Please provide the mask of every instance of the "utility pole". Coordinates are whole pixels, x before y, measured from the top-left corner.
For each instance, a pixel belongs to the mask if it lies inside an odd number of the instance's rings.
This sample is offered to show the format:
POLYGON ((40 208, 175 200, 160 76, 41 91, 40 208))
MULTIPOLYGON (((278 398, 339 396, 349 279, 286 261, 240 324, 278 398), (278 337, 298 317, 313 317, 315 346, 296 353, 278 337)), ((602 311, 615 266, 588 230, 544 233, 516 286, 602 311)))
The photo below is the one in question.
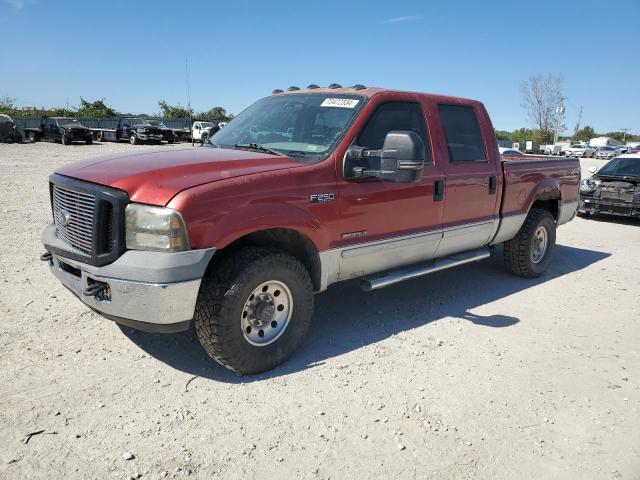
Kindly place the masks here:
POLYGON ((556 122, 554 136, 554 145, 557 143, 558 139, 558 132, 560 120, 561 116, 565 113, 565 109, 563 105, 563 104, 565 97, 560 97, 560 103, 556 108, 556 122))
POLYGON ((574 140, 580 128, 581 119, 583 108, 581 105, 579 109, 579 114, 577 123, 575 127, 574 136, 574 140))
POLYGON ((627 141, 626 140, 626 133, 630 131, 630 129, 628 128, 623 128, 619 130, 622 132, 623 132, 623 142, 627 141))

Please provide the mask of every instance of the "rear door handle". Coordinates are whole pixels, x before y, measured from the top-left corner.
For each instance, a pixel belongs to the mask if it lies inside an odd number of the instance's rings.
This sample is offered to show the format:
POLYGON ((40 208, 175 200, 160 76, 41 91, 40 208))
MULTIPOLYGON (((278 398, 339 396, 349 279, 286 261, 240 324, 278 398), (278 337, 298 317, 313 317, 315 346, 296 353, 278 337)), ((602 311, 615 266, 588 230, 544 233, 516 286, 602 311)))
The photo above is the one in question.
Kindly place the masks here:
POLYGON ((436 201, 441 201, 443 200, 444 190, 444 180, 435 180, 434 183, 434 187, 433 200, 436 201))
POLYGON ((496 194, 497 182, 496 176, 490 176, 489 179, 489 194, 496 194))

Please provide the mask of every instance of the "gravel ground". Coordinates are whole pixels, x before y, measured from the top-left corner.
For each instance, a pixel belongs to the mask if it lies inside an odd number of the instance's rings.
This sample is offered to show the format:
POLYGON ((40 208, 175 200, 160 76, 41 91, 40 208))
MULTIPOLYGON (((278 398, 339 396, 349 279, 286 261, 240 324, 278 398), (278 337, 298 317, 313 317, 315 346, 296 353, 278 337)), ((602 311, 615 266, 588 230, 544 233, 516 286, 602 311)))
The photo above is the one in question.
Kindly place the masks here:
MULTIPOLYGON (((239 378, 208 359, 191 332, 177 335, 146 334, 119 326, 94 314, 68 293, 40 261, 40 233, 50 219, 47 176, 59 165, 92 155, 152 147, 106 144, 64 146, 42 143, 0 146, 1 215, 5 241, 0 253, 0 478, 292 478, 311 479, 362 478, 631 479, 640 477, 640 296, 640 222, 621 219, 575 220, 559 229, 556 254, 546 275, 533 281, 508 275, 502 267, 500 248, 487 260, 369 293, 361 292, 354 281, 336 285, 317 297, 314 321, 306 344, 292 360, 266 375, 239 378)), ((583 169, 603 161, 585 160, 583 169)))

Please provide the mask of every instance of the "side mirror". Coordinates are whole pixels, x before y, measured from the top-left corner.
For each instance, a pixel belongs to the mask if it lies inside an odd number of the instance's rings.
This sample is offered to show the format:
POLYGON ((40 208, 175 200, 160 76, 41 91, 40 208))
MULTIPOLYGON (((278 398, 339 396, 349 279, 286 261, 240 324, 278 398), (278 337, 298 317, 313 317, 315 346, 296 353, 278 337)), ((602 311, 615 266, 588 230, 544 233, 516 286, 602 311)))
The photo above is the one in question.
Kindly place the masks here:
POLYGON ((391 131, 386 135, 382 150, 370 150, 359 147, 353 147, 348 150, 344 159, 343 172, 346 179, 356 179, 374 177, 384 181, 402 183, 411 183, 420 180, 423 172, 425 147, 421 139, 415 132, 405 131, 391 131))
POLYGON ((595 166, 593 166, 589 168, 588 171, 593 174, 596 173, 597 169, 595 166))

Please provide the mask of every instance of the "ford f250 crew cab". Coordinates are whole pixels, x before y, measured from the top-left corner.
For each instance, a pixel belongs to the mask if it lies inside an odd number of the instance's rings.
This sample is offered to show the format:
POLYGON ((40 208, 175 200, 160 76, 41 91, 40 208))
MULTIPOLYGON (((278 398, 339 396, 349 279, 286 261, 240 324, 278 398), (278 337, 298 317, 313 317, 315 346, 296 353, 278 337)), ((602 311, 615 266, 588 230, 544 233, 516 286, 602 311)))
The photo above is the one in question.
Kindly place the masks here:
POLYGON ((580 175, 578 159, 530 157, 516 160, 501 160, 490 118, 481 102, 453 97, 362 87, 343 88, 334 84, 328 88, 291 89, 287 92, 278 91, 250 106, 211 138, 205 147, 116 154, 62 166, 49 178, 54 222, 43 231, 44 255, 52 273, 88 307, 117 322, 146 331, 174 332, 188 329, 192 320, 204 350, 221 364, 243 375, 268 370, 288 359, 300 344, 312 319, 313 295, 336 282, 360 277, 365 291, 489 257, 489 247, 502 243, 507 270, 523 277, 537 277, 546 270, 552 258, 557 228, 575 217, 580 175))

